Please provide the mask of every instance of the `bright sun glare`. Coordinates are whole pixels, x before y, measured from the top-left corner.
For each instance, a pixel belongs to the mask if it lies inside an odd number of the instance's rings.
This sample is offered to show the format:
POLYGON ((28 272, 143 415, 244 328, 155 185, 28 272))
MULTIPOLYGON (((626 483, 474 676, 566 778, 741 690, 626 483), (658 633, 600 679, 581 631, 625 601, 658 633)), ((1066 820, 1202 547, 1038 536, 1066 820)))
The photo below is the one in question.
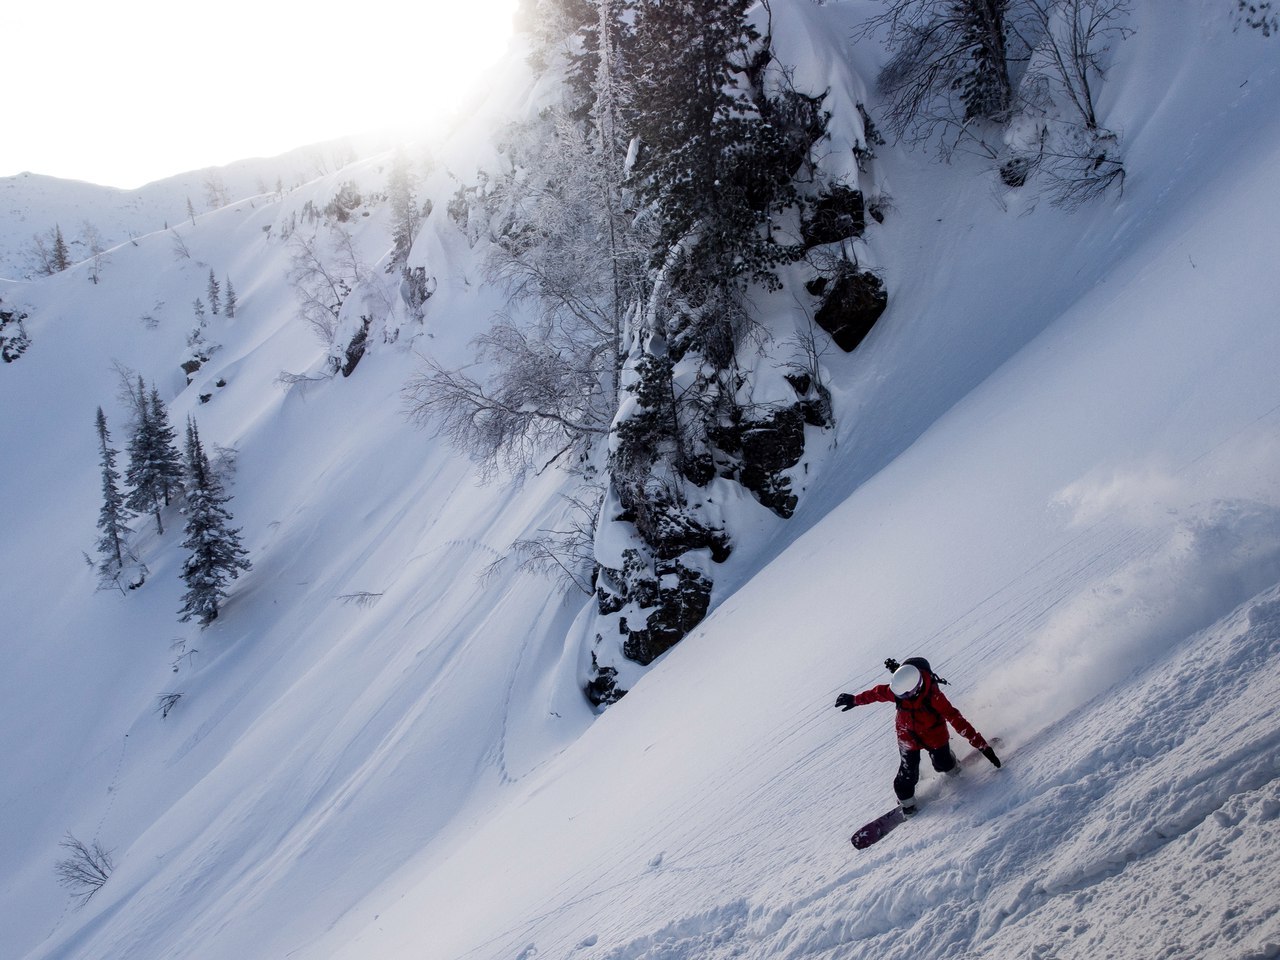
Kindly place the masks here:
POLYGON ((16 2, 0 9, 0 36, 5 37, 6 75, 16 81, 0 114, 0 177, 26 171, 132 188, 162 177, 255 156, 266 156, 338 136, 397 128, 423 129, 451 115, 507 47, 516 0, 365 0, 336 3, 329 0, 228 0, 207 6, 160 0, 50 4, 31 1, 21 10, 16 2))

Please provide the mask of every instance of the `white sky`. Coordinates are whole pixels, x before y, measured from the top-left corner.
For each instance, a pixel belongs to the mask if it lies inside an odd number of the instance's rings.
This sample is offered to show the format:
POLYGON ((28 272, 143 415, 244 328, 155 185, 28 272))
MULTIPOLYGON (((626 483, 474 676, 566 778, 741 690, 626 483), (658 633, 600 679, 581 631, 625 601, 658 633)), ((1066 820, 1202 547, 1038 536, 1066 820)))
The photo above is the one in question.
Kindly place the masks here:
POLYGON ((515 0, 223 0, 209 5, 171 0, 70 1, 6 0, 0 3, 0 27, 6 82, 0 101, 0 177, 26 171, 131 188, 173 174, 255 156, 268 156, 317 141, 400 125, 422 128, 447 115, 507 46, 515 0))

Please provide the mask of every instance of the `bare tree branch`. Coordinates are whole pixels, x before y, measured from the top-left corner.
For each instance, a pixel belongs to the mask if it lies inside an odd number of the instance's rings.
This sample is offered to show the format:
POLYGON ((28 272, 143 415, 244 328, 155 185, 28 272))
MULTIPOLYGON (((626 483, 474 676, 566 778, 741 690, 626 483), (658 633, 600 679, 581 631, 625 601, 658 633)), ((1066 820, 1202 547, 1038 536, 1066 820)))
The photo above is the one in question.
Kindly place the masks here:
POLYGON ((94 896, 110 876, 114 868, 110 853, 96 840, 86 844, 69 832, 58 845, 70 852, 68 856, 54 864, 59 884, 71 891, 73 897, 83 906, 94 896))

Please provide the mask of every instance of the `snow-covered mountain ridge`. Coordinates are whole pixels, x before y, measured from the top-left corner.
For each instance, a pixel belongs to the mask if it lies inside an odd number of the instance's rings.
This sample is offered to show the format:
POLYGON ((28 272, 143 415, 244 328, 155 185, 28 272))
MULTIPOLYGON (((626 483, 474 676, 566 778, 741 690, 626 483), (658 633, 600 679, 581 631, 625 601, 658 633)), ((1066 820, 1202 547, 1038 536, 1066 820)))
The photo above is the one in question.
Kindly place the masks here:
MULTIPOLYGON (((458 357, 504 302, 443 207, 453 183, 439 163, 435 208, 411 255, 438 280, 419 324, 379 268, 390 246, 387 205, 370 202, 351 230, 394 308, 352 376, 278 385, 280 371, 318 376, 328 354, 297 316, 283 227, 354 179, 368 195, 383 189, 390 158, 375 157, 263 203, 229 205, 176 228, 189 256, 163 231, 119 250, 95 286, 80 268, 0 293, 30 312, 31 350, 1 369, 6 633, 2 641, 0 944, 20 957, 604 957, 1272 957, 1280 955, 1276 874, 1280 525, 1276 289, 1265 255, 1278 243, 1273 165, 1280 150, 1275 51, 1258 33, 1233 31, 1232 5, 1200 0, 1181 18, 1140 2, 1104 92, 1109 125, 1124 131, 1129 172, 1124 193, 1068 215, 1001 186, 988 168, 962 156, 949 168, 886 146, 877 159, 896 208, 871 238, 894 298, 875 332, 853 355, 823 354, 838 424, 793 519, 762 522, 707 620, 598 720, 578 690, 582 600, 500 559, 514 540, 563 520, 563 477, 549 470, 513 491, 404 419, 400 390, 423 354, 458 357), (177 421, 193 413, 205 439, 237 448, 232 507, 255 564, 209 629, 178 624, 178 539, 139 534, 150 578, 133 594, 98 592, 84 562, 99 498, 91 422, 96 405, 121 425, 114 360, 158 383, 177 421), (883 657, 925 653, 952 682, 951 697, 984 734, 1003 737, 1004 770, 973 766, 958 785, 925 776, 921 817, 860 856, 846 842, 853 827, 889 806, 895 757, 889 708, 834 712, 834 694, 879 682, 883 657), (84 909, 71 909, 52 872, 65 831, 114 849, 116 872, 84 909), (178 366, 209 272, 234 278, 241 309, 208 325, 221 347, 188 385, 178 366), (164 719, 155 698, 172 691, 184 696, 164 719)), ((824 46, 801 66, 820 77, 837 61, 824 46)), ((794 14, 821 26, 826 8, 796 5, 794 14)))
POLYGON ((193 212, 199 215, 231 202, 281 192, 341 169, 358 158, 387 150, 386 144, 372 138, 349 138, 292 151, 279 157, 245 160, 223 167, 181 174, 130 191, 28 172, 0 179, 0 279, 20 280, 39 275, 34 239, 60 228, 74 260, 88 259, 91 253, 85 225, 92 229, 105 250, 181 223, 193 212))

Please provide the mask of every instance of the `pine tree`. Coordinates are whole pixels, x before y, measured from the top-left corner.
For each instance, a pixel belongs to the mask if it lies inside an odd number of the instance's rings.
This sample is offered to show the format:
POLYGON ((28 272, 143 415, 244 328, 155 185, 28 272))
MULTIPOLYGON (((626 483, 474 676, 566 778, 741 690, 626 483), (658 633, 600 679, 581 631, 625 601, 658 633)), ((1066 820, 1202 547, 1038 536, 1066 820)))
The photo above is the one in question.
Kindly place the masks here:
POLYGON ((60 226, 55 225, 55 232, 52 250, 52 265, 55 271, 61 272, 69 268, 71 261, 69 250, 61 232, 60 226))
POLYGON ((215 316, 219 314, 222 305, 221 296, 221 289, 219 284, 212 269, 210 269, 207 288, 211 313, 215 316))
POLYGON ((667 263, 672 248, 683 247, 683 274, 721 288, 753 282, 776 286, 775 268, 802 255, 800 246, 776 243, 771 226, 775 215, 798 200, 793 182, 796 150, 773 117, 764 115, 769 103, 758 81, 772 54, 746 16, 751 0, 683 0, 659 3, 650 0, 639 7, 635 29, 638 61, 646 66, 637 81, 635 123, 643 144, 638 163, 642 194, 659 212, 661 235, 654 249, 653 267, 667 263))
MULTIPOLYGON (((155 518, 158 534, 163 535, 162 508, 170 504, 172 495, 180 488, 182 473, 181 459, 175 444, 176 435, 168 421, 168 417, 157 390, 153 387, 148 401, 142 404, 138 424, 129 447, 130 462, 125 476, 132 489, 127 501, 129 508, 138 514, 151 513, 155 518)), ((139 377, 139 392, 144 389, 139 377)))
POLYGON ((120 476, 115 466, 115 459, 119 451, 111 447, 107 423, 103 410, 100 406, 97 410, 96 427, 99 441, 103 499, 97 525, 101 533, 96 547, 101 558, 97 570, 101 585, 117 583, 127 560, 133 559, 126 544, 126 538, 132 531, 128 524, 129 514, 119 487, 120 476))
POLYGON ((240 529, 231 527, 232 517, 225 505, 232 499, 225 492, 221 482, 212 470, 200 440, 195 420, 188 418, 185 461, 189 509, 183 546, 190 553, 183 565, 181 576, 187 586, 179 619, 185 622, 195 617, 202 627, 217 619, 221 602, 227 596, 226 583, 252 568, 239 537, 240 529))
POLYGON ((228 319, 234 319, 238 302, 235 291, 229 276, 225 277, 225 314, 228 319))
POLYGON ((182 490, 183 470, 182 459, 176 444, 176 432, 171 425, 167 411, 159 396, 157 389, 153 385, 150 395, 150 417, 157 453, 155 460, 155 477, 164 505, 168 506, 182 490))
POLYGON ((406 156, 398 151, 394 157, 388 179, 388 195, 392 216, 392 227, 393 249, 391 258, 386 269, 390 272, 405 265, 414 239, 418 231, 421 217, 414 194, 414 181, 406 156))

